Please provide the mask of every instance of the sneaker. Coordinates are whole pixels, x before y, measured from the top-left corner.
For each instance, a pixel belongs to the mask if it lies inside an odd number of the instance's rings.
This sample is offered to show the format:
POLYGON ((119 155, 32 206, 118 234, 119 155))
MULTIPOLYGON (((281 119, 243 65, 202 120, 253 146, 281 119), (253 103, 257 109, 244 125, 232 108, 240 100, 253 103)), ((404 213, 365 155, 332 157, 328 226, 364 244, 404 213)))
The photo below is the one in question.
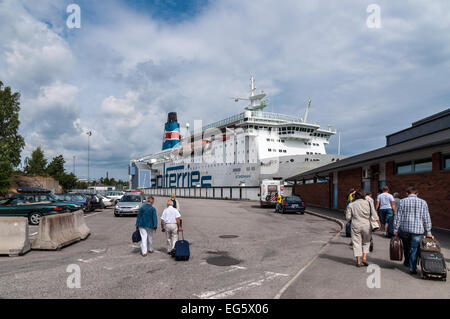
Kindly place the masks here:
POLYGON ((148 251, 148 253, 153 253, 153 250, 149 250, 151 251, 148 251))
POLYGON ((367 261, 363 260, 362 262, 363 266, 367 266, 366 267, 369 265, 367 261))
POLYGON ((410 274, 415 275, 417 274, 417 271, 415 270, 410 270, 412 269, 409 270, 410 274))
POLYGON ((148 255, 146 254, 141 254, 142 257, 146 257, 148 255))

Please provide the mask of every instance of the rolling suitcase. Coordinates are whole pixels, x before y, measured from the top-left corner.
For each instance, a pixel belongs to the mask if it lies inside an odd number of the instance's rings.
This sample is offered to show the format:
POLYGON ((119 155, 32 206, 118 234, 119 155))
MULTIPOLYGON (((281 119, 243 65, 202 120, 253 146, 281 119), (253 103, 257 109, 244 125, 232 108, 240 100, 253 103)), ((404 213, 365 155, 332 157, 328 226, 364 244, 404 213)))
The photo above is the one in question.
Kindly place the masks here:
POLYGON ((435 252, 422 251, 420 254, 420 264, 422 272, 422 279, 433 278, 437 278, 446 281, 447 271, 445 260, 441 253, 435 252))
POLYGON ((390 260, 398 261, 402 261, 403 259, 403 245, 402 240, 397 236, 395 236, 391 238, 390 245, 390 260))
POLYGON ((433 237, 434 238, 430 238, 424 237, 426 238, 423 238, 420 244, 420 251, 435 252, 440 253, 441 251, 439 242, 433 237))
POLYGON ((189 242, 185 240, 184 239, 184 234, 182 230, 181 232, 182 236, 182 240, 178 240, 175 244, 175 248, 174 246, 175 251, 174 256, 175 260, 180 261, 185 261, 189 260, 190 254, 189 242))

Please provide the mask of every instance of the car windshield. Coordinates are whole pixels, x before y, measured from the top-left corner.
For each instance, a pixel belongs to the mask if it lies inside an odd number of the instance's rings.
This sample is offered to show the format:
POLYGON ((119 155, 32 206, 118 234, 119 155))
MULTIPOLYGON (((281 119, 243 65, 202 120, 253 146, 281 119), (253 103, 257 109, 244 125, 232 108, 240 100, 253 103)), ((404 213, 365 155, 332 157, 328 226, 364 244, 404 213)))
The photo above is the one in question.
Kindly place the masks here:
POLYGON ((125 195, 125 197, 124 195, 120 201, 123 202, 141 202, 141 197, 136 195, 125 195))
POLYGON ((74 195, 71 197, 75 200, 79 201, 83 201, 86 199, 81 195, 74 195))
POLYGON ((290 196, 286 198, 286 201, 291 202, 299 202, 301 201, 300 197, 296 196, 290 196))

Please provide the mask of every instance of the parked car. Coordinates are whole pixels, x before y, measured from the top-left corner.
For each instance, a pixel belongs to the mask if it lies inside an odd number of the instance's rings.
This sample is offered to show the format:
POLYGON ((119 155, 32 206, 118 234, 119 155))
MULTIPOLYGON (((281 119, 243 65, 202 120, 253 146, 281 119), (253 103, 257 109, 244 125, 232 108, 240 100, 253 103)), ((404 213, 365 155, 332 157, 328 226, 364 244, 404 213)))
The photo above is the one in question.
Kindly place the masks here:
POLYGON ((282 205, 276 207, 275 209, 275 213, 300 212, 303 215, 306 208, 306 204, 301 199, 299 196, 288 196, 286 197, 285 197, 282 205))
POLYGON ((110 199, 114 200, 114 204, 118 204, 116 203, 123 197, 124 193, 125 192, 119 191, 110 191, 106 193, 106 197, 110 199))
POLYGON ((85 212, 89 212, 93 211, 97 209, 104 209, 105 207, 104 203, 103 202, 99 197, 97 194, 85 194, 86 198, 84 209, 85 212))
POLYGON ((114 200, 98 194, 97 196, 101 199, 105 207, 105 208, 114 206, 115 205, 115 201, 114 200))
POLYGON ((50 202, 44 203, 32 203, 28 202, 24 199, 18 198, 8 198, 0 201, 0 216, 17 217, 26 217, 31 225, 39 225, 41 218, 45 216, 61 213, 70 212, 67 206, 59 205, 50 202))
POLYGON ((48 193, 40 192, 34 192, 32 193, 23 193, 15 194, 11 197, 14 199, 18 199, 23 202, 30 203, 44 203, 49 202, 61 206, 67 206, 68 209, 73 212, 82 209, 82 205, 68 201, 61 200, 49 192, 48 193))
POLYGON ((116 217, 124 215, 137 215, 138 211, 139 211, 140 207, 146 203, 145 197, 143 195, 139 194, 125 194, 115 207, 114 212, 114 214, 116 217))
POLYGON ((82 194, 79 194, 69 193, 67 194, 56 194, 54 195, 58 200, 66 202, 74 203, 80 205, 83 209, 86 201, 86 197, 82 194))

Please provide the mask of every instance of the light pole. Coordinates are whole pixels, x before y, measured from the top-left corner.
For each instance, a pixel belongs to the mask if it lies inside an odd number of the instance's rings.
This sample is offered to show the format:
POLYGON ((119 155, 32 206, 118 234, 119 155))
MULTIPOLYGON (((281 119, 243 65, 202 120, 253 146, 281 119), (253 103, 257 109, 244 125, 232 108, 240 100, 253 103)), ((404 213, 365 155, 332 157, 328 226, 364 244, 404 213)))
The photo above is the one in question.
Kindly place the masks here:
POLYGON ((91 130, 90 132, 89 130, 86 134, 88 135, 88 184, 89 186, 90 176, 90 137, 92 134, 91 130))

